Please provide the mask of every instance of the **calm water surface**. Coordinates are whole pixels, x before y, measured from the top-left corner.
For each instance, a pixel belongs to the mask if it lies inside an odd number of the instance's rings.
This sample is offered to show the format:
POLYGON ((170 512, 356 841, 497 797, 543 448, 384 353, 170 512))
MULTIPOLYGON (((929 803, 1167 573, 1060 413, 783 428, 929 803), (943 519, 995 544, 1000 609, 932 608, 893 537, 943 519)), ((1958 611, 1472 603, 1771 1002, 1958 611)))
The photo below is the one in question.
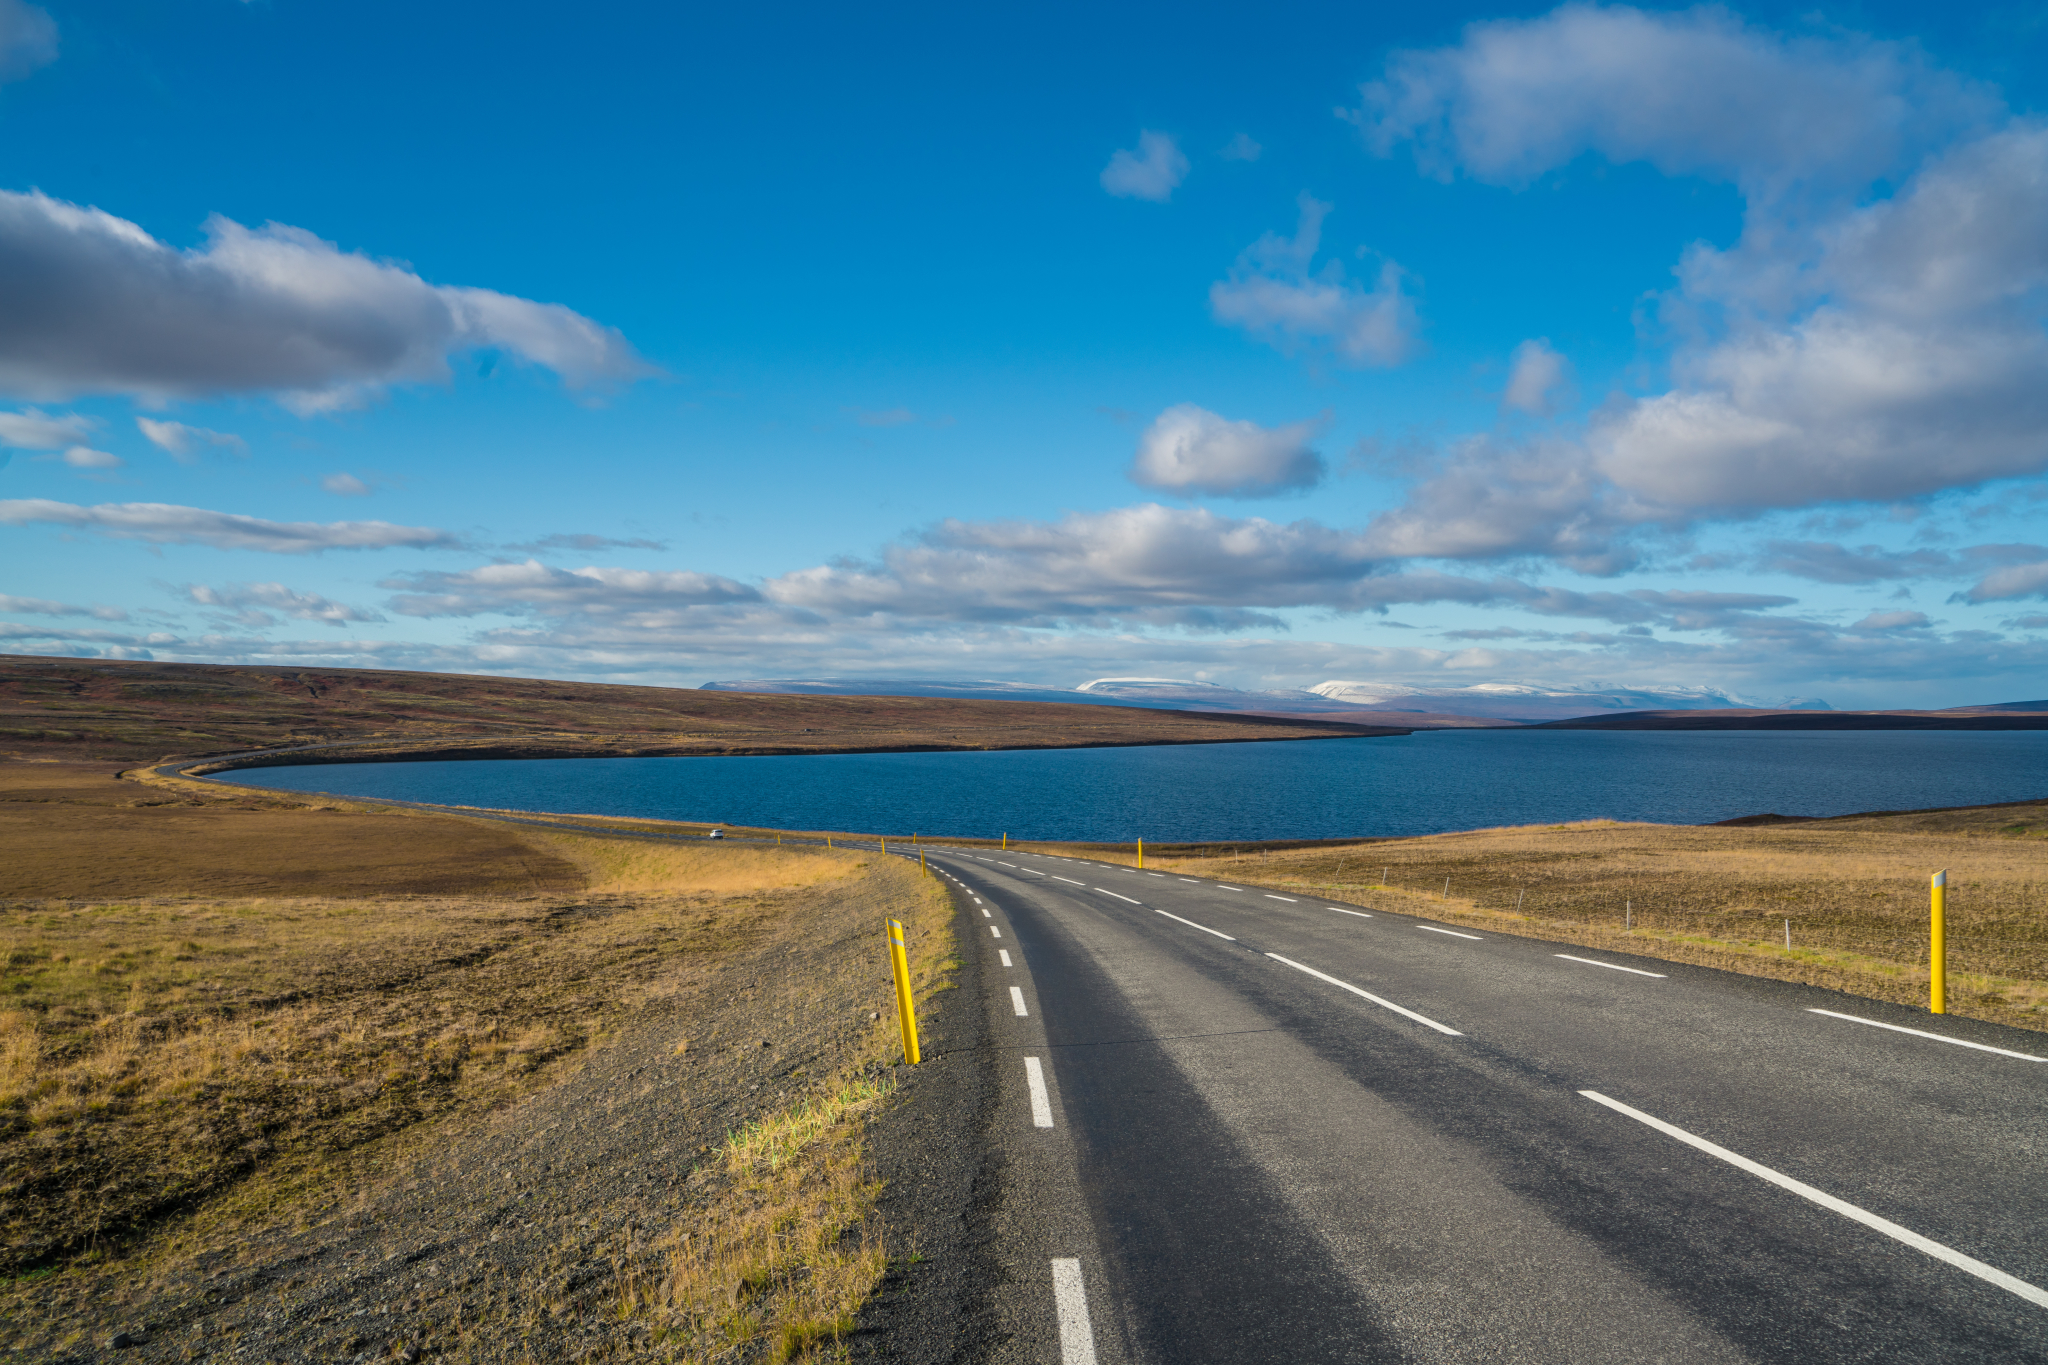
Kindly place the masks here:
POLYGON ((237 781, 289 790, 545 811, 592 813, 775 827, 1098 841, 1316 838, 1422 834, 1489 826, 1601 818, 1700 823, 1763 812, 1809 815, 1991 803, 2048 796, 2048 732, 1633 732, 1465 730, 1370 739, 1077 750, 725 758, 642 758, 343 764, 251 770, 234 775, 237 781))

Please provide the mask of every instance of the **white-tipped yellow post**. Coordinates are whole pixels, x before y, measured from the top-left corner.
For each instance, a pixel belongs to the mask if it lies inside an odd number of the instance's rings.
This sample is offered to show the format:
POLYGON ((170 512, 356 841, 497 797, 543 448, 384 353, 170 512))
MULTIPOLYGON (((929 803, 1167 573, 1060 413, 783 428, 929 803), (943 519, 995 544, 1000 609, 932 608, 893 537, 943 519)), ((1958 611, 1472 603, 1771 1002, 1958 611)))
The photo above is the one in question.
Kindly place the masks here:
POLYGON ((1002 848, 1005 852, 1007 849, 1007 834, 1005 831, 1002 836, 1002 848))
POLYGON ((1945 990, 1945 906, 1946 870, 1932 873, 1930 896, 1930 1013, 1942 1014, 1946 1013, 1945 990))
POLYGON ((1144 856, 1143 841, 1141 837, 1137 841, 1137 867, 1142 870, 1144 866, 1144 856))
POLYGON ((890 919, 887 923, 887 935, 893 973, 904 1054, 909 1063, 915 1065, 921 1061, 913 998, 911 993, 904 925, 900 920, 890 919))

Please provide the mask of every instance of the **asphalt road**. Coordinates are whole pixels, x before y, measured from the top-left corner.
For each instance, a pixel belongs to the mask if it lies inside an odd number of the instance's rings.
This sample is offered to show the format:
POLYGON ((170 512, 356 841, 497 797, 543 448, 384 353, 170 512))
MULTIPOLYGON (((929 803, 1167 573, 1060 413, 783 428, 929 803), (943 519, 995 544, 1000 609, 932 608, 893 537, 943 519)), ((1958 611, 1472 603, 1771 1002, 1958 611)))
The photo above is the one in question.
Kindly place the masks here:
POLYGON ((926 849, 969 896, 1000 1082, 992 1138, 1001 1148, 1004 1359, 1082 1362, 1419 1361, 2048 1361, 2048 1061, 2048 1038, 1754 978, 1490 934, 1354 906, 1041 855, 926 849))

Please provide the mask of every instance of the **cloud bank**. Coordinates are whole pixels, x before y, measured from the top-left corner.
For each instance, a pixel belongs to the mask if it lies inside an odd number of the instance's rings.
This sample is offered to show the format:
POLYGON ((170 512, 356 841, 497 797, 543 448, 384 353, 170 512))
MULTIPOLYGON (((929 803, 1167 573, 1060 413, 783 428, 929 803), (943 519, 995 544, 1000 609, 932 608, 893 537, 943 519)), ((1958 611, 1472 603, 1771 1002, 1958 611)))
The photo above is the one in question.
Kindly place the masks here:
POLYGON ((0 345, 0 389, 38 399, 90 393, 123 394, 149 402, 247 392, 271 392, 300 413, 343 407, 392 382, 446 382, 451 353, 493 347, 553 371, 574 389, 624 383, 654 373, 619 333, 557 304, 540 303, 482 289, 432 285, 402 267, 344 251, 302 229, 274 223, 254 230, 217 216, 207 221, 205 246, 182 251, 159 241, 131 221, 34 193, 0 192, 0 345))
POLYGON ((197 544, 222 549, 248 550, 285 554, 307 554, 339 549, 458 548, 461 539, 445 531, 374 521, 320 523, 279 521, 170 504, 125 503, 85 506, 44 499, 0 500, 0 524, 42 523, 83 530, 113 538, 138 540, 158 544, 197 544))
MULTIPOLYGON (((1743 237, 1725 249, 1698 244, 1686 253, 1660 316, 1675 341, 1668 391, 1610 403, 1577 435, 1453 442, 1408 501, 1376 524, 1377 543, 1394 553, 1464 557, 1548 555, 1595 573, 1635 564, 1634 533, 1832 502, 1909 499, 2048 470, 2048 136, 2041 123, 2006 117, 1989 91, 1932 67, 1912 48, 1851 37, 1784 39, 1713 8, 1670 14, 1569 5, 1541 18, 1475 25, 1451 48, 1396 54, 1349 116, 1380 155, 1408 146, 1425 172, 1517 186, 1586 154, 1734 183, 1747 198, 1743 237)), ((1555 383, 1542 352, 1519 352, 1504 406, 1539 413, 1555 383)))

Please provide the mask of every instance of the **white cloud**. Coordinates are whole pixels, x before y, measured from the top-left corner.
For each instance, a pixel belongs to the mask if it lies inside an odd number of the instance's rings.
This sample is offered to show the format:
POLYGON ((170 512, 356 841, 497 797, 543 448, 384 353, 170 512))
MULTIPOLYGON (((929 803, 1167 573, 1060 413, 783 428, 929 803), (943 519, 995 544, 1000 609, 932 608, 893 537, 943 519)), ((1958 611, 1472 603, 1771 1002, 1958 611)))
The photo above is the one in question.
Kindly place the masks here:
POLYGON ((127 503, 84 506, 43 499, 0 500, 0 524, 43 523, 76 528, 111 537, 163 544, 200 544, 220 548, 291 554, 317 553, 333 549, 455 548, 460 539, 442 530, 402 526, 380 521, 322 523, 273 521, 254 517, 161 503, 127 503))
POLYGON ((46 10, 19 0, 0 0, 0 83, 18 80, 55 61, 58 54, 59 38, 57 26, 46 10))
POLYGON ((573 388, 629 381, 653 372, 617 332, 563 307, 476 289, 431 285, 407 269, 341 250, 303 230, 275 223, 253 230, 217 216, 208 221, 206 246, 180 252, 129 221, 34 193, 0 192, 0 279, 6 279, 9 305, 0 315, 0 387, 30 396, 117 392, 149 401, 264 390, 302 413, 346 406, 390 382, 445 382, 451 353, 492 346, 554 371, 573 388))
POLYGON ((1924 630, 1930 627, 1929 618, 1922 612, 1901 610, 1872 611, 1852 626, 1852 630, 1867 633, 1884 633, 1905 630, 1924 630))
POLYGON ((1136 151, 1120 149, 1115 152, 1099 177, 1102 186, 1110 195, 1161 202, 1169 201, 1172 191, 1186 178, 1190 162, 1171 135, 1145 129, 1140 135, 1136 151))
POLYGON ((323 477, 320 481, 320 487, 326 492, 339 496, 367 496, 373 491, 372 486, 356 476, 346 472, 337 472, 323 477))
POLYGON ((124 621, 128 619, 128 612, 108 606, 85 606, 44 599, 23 597, 0 593, 0 612, 19 614, 32 614, 58 616, 88 616, 107 621, 124 621))
POLYGON ((59 449, 88 441, 94 423, 90 419, 74 414, 58 417, 49 416, 34 408, 18 412, 0 412, 0 446, 28 449, 59 449))
POLYGON ((125 463, 121 458, 111 453, 80 445, 65 450, 61 457, 63 463, 72 468, 91 470, 102 470, 122 467, 125 463))
POLYGON ((1259 159, 1264 149, 1261 145, 1245 133, 1239 132, 1217 153, 1222 159, 1234 161, 1253 162, 1259 159))
POLYGON ((1268 233, 1241 254, 1227 278, 1210 286, 1211 311, 1219 322, 1240 327, 1286 354, 1332 355, 1339 363, 1352 366, 1396 366, 1414 350, 1416 323, 1413 303, 1402 288, 1407 275, 1394 261, 1382 261, 1371 289, 1348 279, 1341 263, 1334 260, 1312 273, 1323 220, 1333 207, 1304 193, 1298 199, 1300 218, 1294 238, 1268 233))
POLYGON ((1259 497, 1312 487, 1324 478, 1325 463, 1309 443, 1328 426, 1328 417, 1267 428, 1247 420, 1232 420, 1185 402, 1165 409, 1141 435, 1129 477, 1141 486, 1179 493, 1203 493, 1231 497, 1259 497))
POLYGON ((198 446, 203 444, 230 450, 243 456, 248 453, 247 443, 240 436, 187 425, 173 421, 160 421, 137 416, 136 425, 146 439, 184 463, 191 463, 198 446))
POLYGON ((1626 544, 1640 529, 1839 502, 1906 500, 2048 468, 2048 126, 2001 118, 1993 95, 1928 65, 1915 49, 1850 37, 1789 39, 1752 28, 1718 8, 1664 14, 1571 5, 1540 19, 1473 25, 1453 48, 1396 55, 1353 116, 1382 153, 1409 140, 1427 168, 1513 185, 1585 153, 1734 181, 1748 201, 1743 236, 1725 250, 1698 244, 1687 252, 1661 314, 1675 343, 1668 391, 1611 403, 1577 442, 1564 433, 1515 444, 1462 441, 1378 528, 1405 553, 1565 554, 1582 567, 1624 567, 1636 557, 1626 544))
POLYGON ((299 592, 277 582, 252 582, 214 587, 204 585, 189 585, 185 592, 193 603, 234 612, 238 621, 244 625, 266 626, 274 623, 268 613, 274 611, 295 619, 320 622, 338 627, 353 622, 378 622, 386 619, 377 613, 333 601, 318 594, 299 592))
POLYGON ((1999 103, 1990 92, 1929 65, 1916 47, 1854 37, 1789 39, 1755 28, 1725 9, 1704 6, 1672 14, 1570 3, 1540 18, 1473 23, 1455 47, 1394 53, 1382 79, 1364 85, 1360 107, 1345 112, 1379 156, 1410 145, 1425 171, 1447 178, 1457 169, 1488 183, 1519 185, 1590 150, 1613 162, 1646 161, 1668 174, 1697 174, 1739 183, 1752 195, 1771 195, 1799 183, 1852 191, 1911 164, 1928 149, 1995 114, 1999 103))
POLYGON ((651 571, 601 567, 562 570, 530 559, 522 563, 491 565, 464 572, 431 572, 403 575, 381 585, 401 592, 391 603, 392 610, 414 617, 471 616, 484 613, 559 615, 574 612, 600 616, 672 612, 680 608, 759 601, 760 592, 729 578, 687 571, 651 571))
POLYGON ((1959 596, 1961 600, 1974 603, 2010 600, 2033 596, 2048 597, 2048 559, 2033 563, 2021 564, 1999 569, 1985 576, 1981 581, 1959 596))
POLYGON ((1510 374, 1502 398, 1504 407, 1539 416, 1549 415, 1561 402, 1570 380, 1571 368, 1569 362, 1549 344, 1547 337, 1522 341, 1511 357, 1510 374))

